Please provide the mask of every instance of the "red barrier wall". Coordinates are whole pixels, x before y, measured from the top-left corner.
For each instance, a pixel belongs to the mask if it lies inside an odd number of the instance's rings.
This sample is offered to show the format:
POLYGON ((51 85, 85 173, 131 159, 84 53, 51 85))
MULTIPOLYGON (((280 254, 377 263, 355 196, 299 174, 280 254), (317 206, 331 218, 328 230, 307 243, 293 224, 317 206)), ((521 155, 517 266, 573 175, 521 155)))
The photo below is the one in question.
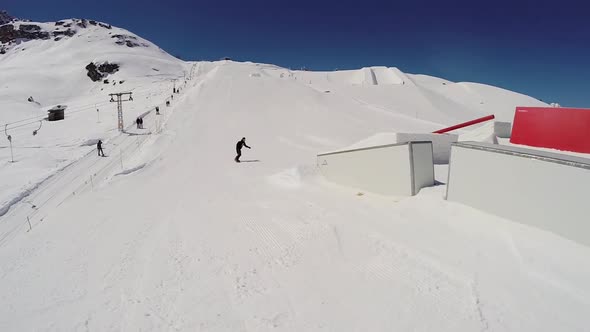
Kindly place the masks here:
POLYGON ((538 147, 550 148, 567 151, 590 153, 590 109, 586 109, 543 107, 517 107, 516 109, 510 141, 512 143, 538 147))

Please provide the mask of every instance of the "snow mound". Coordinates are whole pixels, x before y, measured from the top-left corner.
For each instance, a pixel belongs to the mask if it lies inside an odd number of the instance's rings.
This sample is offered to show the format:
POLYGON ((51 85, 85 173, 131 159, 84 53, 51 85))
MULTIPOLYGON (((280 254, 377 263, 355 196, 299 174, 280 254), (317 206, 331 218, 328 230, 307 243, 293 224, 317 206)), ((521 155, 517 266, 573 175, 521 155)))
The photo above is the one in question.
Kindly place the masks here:
POLYGON ((286 189, 296 189, 301 187, 305 182, 315 178, 319 175, 319 171, 315 166, 307 165, 301 165, 296 167, 287 169, 285 170, 270 176, 267 179, 272 185, 286 189))
POLYGON ((326 74, 326 80, 332 83, 350 85, 372 86, 381 85, 399 85, 404 84, 404 82, 408 80, 406 76, 399 69, 380 66, 368 67, 355 70, 335 71, 326 74))
POLYGON ((128 175, 138 171, 142 169, 146 166, 146 163, 143 163, 139 165, 122 171, 115 174, 114 176, 117 176, 128 175))
POLYGON ((396 68, 378 67, 372 67, 367 69, 370 73, 371 77, 371 81, 372 85, 397 85, 404 84, 404 74, 400 70, 396 68))
POLYGON ((295 189, 301 187, 302 183, 301 176, 299 172, 298 168, 291 168, 271 176, 268 179, 271 183, 277 186, 288 189, 295 189))

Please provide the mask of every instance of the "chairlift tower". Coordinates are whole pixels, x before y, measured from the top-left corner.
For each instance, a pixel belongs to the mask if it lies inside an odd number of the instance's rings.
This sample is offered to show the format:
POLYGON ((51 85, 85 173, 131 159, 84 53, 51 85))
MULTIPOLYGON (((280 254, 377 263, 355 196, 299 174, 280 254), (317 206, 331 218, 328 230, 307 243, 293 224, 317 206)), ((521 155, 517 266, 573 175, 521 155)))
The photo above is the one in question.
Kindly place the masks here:
POLYGON ((126 101, 133 101, 132 94, 132 92, 125 92, 123 93, 117 93, 109 94, 110 98, 111 96, 110 102, 117 102, 118 118, 118 127, 119 131, 123 132, 124 130, 123 113, 123 107, 122 103, 126 101))

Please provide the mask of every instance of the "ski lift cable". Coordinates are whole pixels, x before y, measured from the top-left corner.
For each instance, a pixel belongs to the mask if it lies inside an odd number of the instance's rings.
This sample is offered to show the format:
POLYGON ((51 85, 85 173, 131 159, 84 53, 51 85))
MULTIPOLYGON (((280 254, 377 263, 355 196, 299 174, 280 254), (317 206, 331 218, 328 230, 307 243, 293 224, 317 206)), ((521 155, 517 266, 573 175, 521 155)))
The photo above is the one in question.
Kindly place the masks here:
MULTIPOLYGON (((38 121, 38 119, 46 118, 48 116, 45 114, 41 115, 40 115, 15 121, 2 124, 2 126, 8 125, 9 126, 19 123, 31 120, 35 120, 38 121)), ((82 108, 86 109, 87 108, 94 108, 94 105, 98 106, 102 106, 108 104, 108 102, 99 102, 101 103, 82 105, 82 107, 76 107, 75 110, 78 110, 82 108)), ((73 112, 69 112, 67 113, 71 113, 73 112)))
POLYGON ((34 117, 23 119, 16 121, 8 123, 5 123, 1 125, 4 126, 9 126, 13 124, 15 124, 26 121, 42 118, 47 116, 45 115, 39 115, 34 117))
MULTIPOLYGON (((95 175, 104 171, 109 167, 112 165, 108 163, 95 172, 95 175)), ((36 206, 41 207, 48 203, 47 202, 55 197, 55 195, 52 195, 47 199, 36 206)), ((42 192, 48 189, 51 186, 47 186, 44 188, 40 189, 37 193, 42 192)), ((123 149, 126 151, 134 146, 131 144, 125 148, 123 149)), ((75 190, 77 191, 88 183, 84 183, 75 190)), ((31 216, 32 216, 36 215, 39 211, 39 209, 36 209, 31 216)), ((61 178, 63 175, 64 177, 63 173, 58 173, 58 174, 57 178, 61 178)), ((93 152, 91 149, 86 155, 86 156, 93 152)), ((94 165, 99 162, 97 161, 93 163, 91 164, 94 165)), ((72 183, 75 179, 73 179, 68 183, 72 183)), ((13 231, 20 227, 20 226, 17 226, 13 231)), ((0 244, 3 240, 4 239, 0 239, 0 244)), ((116 144, 116 146, 122 143, 124 142, 120 142, 119 144, 116 144)), ((23 224, 22 226, 24 226, 24 222, 23 224)))
MULTIPOLYGON (((10 127, 12 125, 27 121, 31 121, 28 123, 34 123, 40 121, 38 120, 43 120, 48 117, 45 113, 44 115, 40 115, 35 117, 28 118, 12 122, 3 124, 3 125, 7 125, 12 129, 20 127, 22 125, 10 127)), ((72 111, 66 112, 63 113, 66 114, 71 114, 89 110, 94 110, 95 106, 92 104, 90 105, 86 105, 85 104, 83 108, 76 108, 72 111)), ((101 102, 103 103, 98 104, 97 102, 96 107, 101 106, 102 106, 109 103, 107 102, 101 102)))
POLYGON ((29 126, 33 124, 37 124, 39 121, 43 121, 42 119, 38 119, 24 124, 19 124, 21 125, 11 127, 7 125, 5 125, 5 129, 11 131, 15 129, 24 127, 29 126))
MULTIPOLYGON (((4 124, 5 128, 6 126, 8 130, 15 130, 19 131, 25 129, 22 127, 26 127, 44 120, 47 118, 47 114, 34 117, 28 118, 4 124), (30 121, 23 124, 19 124, 19 123, 26 121, 30 121), (15 126, 11 126, 18 123, 19 125, 15 126)), ((81 108, 76 108, 70 111, 64 112, 64 115, 70 115, 82 112, 90 111, 94 111, 95 107, 95 104, 88 104, 81 108)), ((109 102, 99 102, 101 103, 96 103, 96 107, 106 105, 111 103, 109 102)))
MULTIPOLYGON (((16 121, 4 124, 5 130, 15 131, 19 132, 29 128, 25 128, 35 124, 39 123, 39 128, 33 131, 34 136, 38 130, 40 130, 43 121, 47 119, 47 115, 39 115, 39 116, 23 119, 16 121), (26 121, 30 121, 23 124, 18 123, 25 122, 26 121), (10 126, 16 124, 20 125, 10 127, 10 126)), ((106 105, 111 103, 109 102, 100 102, 98 103, 93 103, 80 106, 68 112, 65 112, 65 115, 78 113, 93 110, 97 107, 106 105)), ((22 135, 19 134, 15 137, 24 137, 29 135, 22 135)), ((165 89, 160 89, 160 93, 164 93, 165 89)))

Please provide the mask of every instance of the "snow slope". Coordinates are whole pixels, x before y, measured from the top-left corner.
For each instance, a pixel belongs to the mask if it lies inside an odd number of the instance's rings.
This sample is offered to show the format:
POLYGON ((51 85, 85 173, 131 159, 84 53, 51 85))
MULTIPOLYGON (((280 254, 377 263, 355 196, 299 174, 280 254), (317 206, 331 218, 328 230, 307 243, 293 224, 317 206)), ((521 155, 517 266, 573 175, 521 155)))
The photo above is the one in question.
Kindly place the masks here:
POLYGON ((134 102, 125 103, 125 123, 131 124, 135 118, 158 105, 163 106, 164 100, 172 94, 173 79, 179 79, 179 85, 184 75, 188 75, 191 65, 174 58, 153 44, 123 29, 114 27, 106 28, 103 23, 89 24, 87 20, 84 27, 79 26, 80 20, 62 20, 60 26, 55 23, 19 22, 13 23, 17 30, 21 24, 40 26, 41 31, 49 32, 69 30, 76 32, 72 37, 62 36, 57 42, 53 39, 21 41, 7 45, 8 51, 0 56, 0 125, 12 137, 15 163, 11 163, 10 143, 4 136, 0 141, 0 216, 14 200, 24 196, 41 181, 90 151, 99 137, 106 141, 118 134, 116 130, 116 104, 109 102, 109 93, 134 92, 134 102), (119 71, 107 77, 109 84, 91 81, 85 68, 91 62, 99 64, 107 62, 120 64, 119 71), (66 121, 48 123, 41 120, 47 116, 47 110, 57 104, 67 104, 66 121), (134 47, 116 44, 121 37, 114 36, 124 36, 140 46, 134 47), (38 135, 31 134, 41 126, 38 135), (34 102, 26 101, 32 95, 34 102))
MULTIPOLYGON (((586 326, 590 249, 544 232, 497 218, 442 200, 443 186, 435 187, 407 200, 378 197, 327 184, 318 177, 313 165, 315 151, 326 146, 336 146, 396 125, 401 118, 354 105, 344 108, 345 102, 295 81, 268 76, 250 76, 253 71, 265 72, 261 65, 224 62, 199 65, 203 68, 171 112, 160 134, 150 135, 135 152, 135 163, 119 169, 117 158, 100 159, 112 167, 111 176, 94 177, 97 182, 48 210, 40 206, 34 217, 32 231, 22 228, 0 243, 2 310, 0 325, 3 330, 51 329, 148 330, 319 330, 524 331, 583 330, 586 326), (244 134, 253 149, 245 152, 244 159, 260 162, 234 164, 232 146, 244 134), (127 168, 136 170, 130 174, 113 176, 127 168)), ((434 125, 415 120, 414 128, 424 129, 434 125)), ((19 209, 14 209, 4 220, 13 221, 19 209)), ((126 136, 130 141, 144 136, 126 136)))
POLYGON ((347 96, 362 105, 422 120, 434 122, 444 125, 451 125, 461 121, 469 120, 486 115, 493 114, 501 121, 512 121, 515 107, 520 104, 543 106, 548 105, 531 97, 488 85, 473 83, 456 83, 424 75, 403 74, 398 68, 372 67, 359 70, 332 73, 320 72, 300 72, 293 74, 295 78, 316 88, 321 91, 328 91, 347 96))
MULTIPOLYGON (((107 146, 107 158, 95 157, 94 150, 41 184, 26 200, 11 207, 0 221, 0 330, 52 330, 313 331, 582 331, 588 328, 587 313, 590 309, 590 248, 533 228, 502 219, 444 200, 445 185, 427 189, 412 198, 382 197, 326 183, 316 172, 315 153, 342 147, 381 131, 426 132, 485 113, 476 102, 465 101, 461 109, 444 87, 437 90, 438 79, 408 75, 395 70, 378 69, 328 73, 293 71, 269 65, 225 61, 181 64, 194 74, 162 115, 146 114, 146 130, 111 136, 107 146), (233 163, 235 142, 244 135, 252 149, 244 151, 242 164, 233 163)), ((142 85, 147 95, 166 97, 170 81, 142 85)), ((498 89, 467 84, 466 97, 476 93, 492 101, 498 89)), ((497 104, 535 104, 532 98, 502 91, 508 97, 497 104)), ((42 140, 64 138, 57 131, 42 140)), ((19 176, 3 164, 2 173, 19 176)), ((112 129, 116 124, 113 118, 105 120, 112 129)), ((82 121, 90 121, 96 114, 90 114, 82 121)))

